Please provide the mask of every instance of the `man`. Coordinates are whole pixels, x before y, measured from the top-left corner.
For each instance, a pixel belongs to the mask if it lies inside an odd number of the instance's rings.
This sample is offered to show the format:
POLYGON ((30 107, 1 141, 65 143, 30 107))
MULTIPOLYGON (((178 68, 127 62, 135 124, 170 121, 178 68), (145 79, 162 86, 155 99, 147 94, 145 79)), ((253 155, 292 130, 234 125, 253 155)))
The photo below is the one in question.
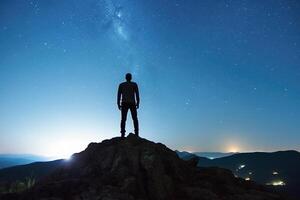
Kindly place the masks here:
POLYGON ((119 85, 117 97, 117 103, 118 107, 121 111, 121 137, 125 137, 125 132, 126 132, 125 128, 128 110, 130 109, 132 118, 133 120, 134 127, 134 131, 137 136, 139 135, 139 127, 137 115, 137 110, 139 107, 140 100, 139 95, 138 85, 134 82, 131 81, 132 77, 131 73, 127 73, 125 77, 126 78, 126 82, 124 82, 119 85))

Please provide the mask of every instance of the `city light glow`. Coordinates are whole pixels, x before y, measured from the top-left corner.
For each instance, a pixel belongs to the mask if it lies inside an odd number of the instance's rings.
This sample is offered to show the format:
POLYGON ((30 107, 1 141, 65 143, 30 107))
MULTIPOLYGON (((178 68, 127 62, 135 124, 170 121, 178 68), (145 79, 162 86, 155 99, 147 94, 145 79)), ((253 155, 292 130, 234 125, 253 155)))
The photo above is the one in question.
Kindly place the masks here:
POLYGON ((239 152, 239 148, 236 146, 231 146, 228 148, 228 152, 235 153, 239 152))
POLYGON ((278 186, 283 186, 287 184, 285 182, 281 180, 276 180, 278 181, 274 181, 270 183, 267 183, 267 185, 278 186))
POLYGON ((243 164, 238 167, 239 170, 245 168, 246 165, 243 164))

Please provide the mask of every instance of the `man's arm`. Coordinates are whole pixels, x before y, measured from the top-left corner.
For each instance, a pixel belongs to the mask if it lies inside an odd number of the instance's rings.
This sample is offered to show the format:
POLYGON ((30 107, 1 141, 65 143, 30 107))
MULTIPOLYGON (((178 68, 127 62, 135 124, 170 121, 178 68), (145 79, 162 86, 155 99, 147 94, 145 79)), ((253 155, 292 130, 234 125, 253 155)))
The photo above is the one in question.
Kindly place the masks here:
POLYGON ((117 104, 119 109, 121 109, 121 103, 120 105, 121 95, 121 83, 118 88, 117 99, 117 104))
POLYGON ((136 97, 137 105, 136 105, 138 109, 139 107, 140 99, 139 95, 139 91, 138 86, 136 83, 135 92, 136 97))

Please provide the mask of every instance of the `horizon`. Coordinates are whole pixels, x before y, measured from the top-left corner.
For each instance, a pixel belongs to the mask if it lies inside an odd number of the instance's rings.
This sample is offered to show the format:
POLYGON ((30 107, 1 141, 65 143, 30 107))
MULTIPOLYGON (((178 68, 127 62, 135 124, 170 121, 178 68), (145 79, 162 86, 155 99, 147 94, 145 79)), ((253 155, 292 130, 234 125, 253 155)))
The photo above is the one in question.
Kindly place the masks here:
MULTIPOLYGON (((208 156, 201 156, 206 158, 213 159, 220 158, 230 156, 235 154, 254 153, 270 153, 287 152, 294 151, 300 153, 299 151, 293 149, 289 149, 276 151, 256 151, 238 152, 225 152, 207 151, 200 151, 194 152, 182 151, 177 149, 173 149, 171 150, 185 153, 184 152, 192 154, 196 154, 200 153, 207 154, 213 153, 220 154, 232 154, 214 158, 212 158, 208 156)), ((30 158, 31 156, 36 157, 40 157, 47 160, 42 160, 45 161, 50 161, 54 160, 65 159, 67 160, 71 158, 73 154, 82 152, 83 151, 88 147, 86 146, 87 147, 78 152, 75 152, 69 155, 65 155, 65 157, 50 157, 46 155, 30 154, 15 154, 11 153, 7 154, 0 153, 0 156, 8 157, 12 156, 13 157, 15 156, 19 158, 23 158, 23 156, 29 157, 30 158)))
MULTIPOLYGON (((14 156, 22 158, 23 156, 29 157, 33 156, 34 157, 41 157, 46 160, 43 161, 49 161, 53 160, 64 159, 69 160, 72 156, 74 154, 79 153, 83 151, 87 148, 89 144, 87 144, 86 147, 81 150, 77 152, 69 153, 71 154, 66 154, 62 156, 53 156, 37 154, 29 154, 9 153, 0 153, 0 156, 8 156, 6 157, 14 156)), ((299 151, 292 149, 281 150, 273 151, 254 151, 236 152, 229 152, 211 151, 197 151, 191 152, 178 149, 171 149, 171 150, 180 152, 184 152, 192 154, 197 154, 201 153, 208 154, 212 153, 223 154, 235 154, 254 153, 273 153, 282 152, 295 151, 299 153, 300 153, 299 151)), ((100 143, 104 141, 105 140, 109 140, 114 138, 115 137, 111 138, 105 139, 97 143, 100 143)), ((208 156, 204 156, 202 157, 206 157, 210 159, 215 159, 220 157, 212 158, 208 156)), ((224 157, 230 156, 232 155, 228 155, 226 156, 222 156, 219 158, 224 157)))
MULTIPOLYGON (((56 1, 23 0, 2 0, 0 6, 0 153, 25 154, 64 157, 85 149, 89 143, 120 136, 120 112, 117 107, 117 93, 118 85, 125 80, 125 74, 131 72, 139 87, 141 102, 138 111, 140 126, 140 136, 149 140, 162 143, 174 150, 198 152, 252 152, 256 151, 271 152, 289 149, 300 151, 300 23, 300 1, 263 1, 257 0, 233 1, 229 0, 185 1, 162 1, 88 0, 79 2, 75 0, 56 1)), ((128 113, 126 135, 133 130, 131 117, 128 113)))
MULTIPOLYGON (((171 150, 185 153, 184 152, 192 154, 211 154, 209 153, 218 154, 232 154, 230 155, 226 155, 218 157, 212 157, 203 155, 200 157, 205 157, 211 159, 215 159, 219 158, 226 157, 236 154, 258 153, 270 153, 287 152, 294 151, 300 153, 299 151, 291 149, 275 151, 259 151, 241 152, 217 152, 213 151, 209 152, 205 151, 201 152, 194 152, 182 151, 177 149, 173 149, 171 150)), ((71 159, 72 155, 76 153, 79 153, 85 150, 87 147, 78 152, 75 152, 69 155, 65 155, 62 157, 50 157, 46 155, 30 154, 19 154, 7 153, 9 154, 4 153, 0 153, 0 156, 9 157, 23 158, 25 155, 28 160, 31 156, 36 158, 39 157, 44 158, 41 161, 45 162, 50 161, 62 159, 68 160, 71 159)))

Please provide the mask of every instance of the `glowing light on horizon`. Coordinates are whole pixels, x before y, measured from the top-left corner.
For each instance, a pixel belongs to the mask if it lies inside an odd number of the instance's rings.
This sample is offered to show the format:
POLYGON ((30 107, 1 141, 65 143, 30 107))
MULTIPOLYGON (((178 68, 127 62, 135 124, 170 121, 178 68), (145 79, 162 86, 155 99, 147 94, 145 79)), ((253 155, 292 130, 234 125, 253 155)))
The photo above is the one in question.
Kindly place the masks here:
POLYGON ((60 140, 53 143, 45 149, 45 154, 49 157, 53 158, 54 159, 63 159, 70 160, 72 155, 75 153, 77 153, 83 151, 91 141, 90 141, 86 138, 78 138, 74 139, 66 138, 61 138, 60 140))
POLYGON ((66 158, 62 158, 66 161, 67 161, 67 162, 72 160, 73 154, 68 157, 66 158))
POLYGON ((86 144, 81 144, 78 142, 71 141, 61 140, 54 145, 49 147, 48 148, 46 153, 48 157, 50 157, 54 159, 64 159, 69 160, 74 153, 82 151, 86 146, 86 144))
POLYGON ((43 136, 42 138, 35 138, 36 141, 34 142, 38 144, 37 150, 37 154, 45 156, 51 159, 69 159, 72 154, 82 151, 87 147, 89 143, 94 142, 99 142, 106 138, 110 138, 109 132, 111 131, 104 129, 100 129, 97 127, 91 125, 83 120, 75 119, 65 119, 65 117, 63 122, 57 122, 49 128, 49 124, 43 124, 39 130, 43 136))
POLYGON ((230 152, 235 153, 239 152, 238 148, 234 147, 231 148, 227 151, 230 152))
POLYGON ((246 177, 245 179, 246 181, 250 181, 251 180, 250 177, 246 177))
POLYGON ((52 140, 47 143, 44 143, 43 149, 41 150, 40 154, 44 156, 48 157, 51 159, 63 159, 70 160, 72 155, 75 153, 81 152, 82 151, 87 147, 89 143, 94 142, 101 142, 92 136, 89 136, 91 137, 85 136, 79 137, 78 135, 74 135, 74 138, 73 138, 66 136, 64 138, 60 138, 56 140, 52 140))
POLYGON ((226 151, 230 153, 236 153, 240 151, 240 148, 237 146, 239 145, 233 144, 232 143, 228 145, 226 149, 228 149, 226 151))
POLYGON ((272 173, 273 175, 277 175, 280 174, 276 171, 273 171, 272 173))

